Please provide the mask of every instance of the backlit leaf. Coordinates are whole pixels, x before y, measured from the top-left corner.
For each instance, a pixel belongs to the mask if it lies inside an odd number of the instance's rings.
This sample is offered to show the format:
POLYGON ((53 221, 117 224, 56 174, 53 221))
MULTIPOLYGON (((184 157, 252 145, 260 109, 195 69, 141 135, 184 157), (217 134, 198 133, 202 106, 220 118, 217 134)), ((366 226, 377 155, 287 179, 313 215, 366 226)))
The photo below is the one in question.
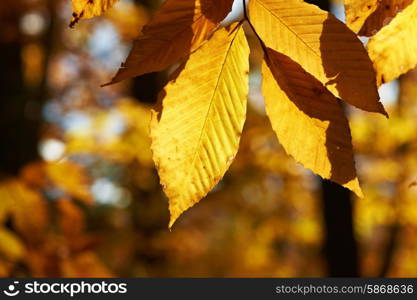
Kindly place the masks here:
POLYGON ((71 20, 70 27, 72 27, 81 19, 87 19, 95 17, 100 15, 108 9, 112 7, 118 0, 72 0, 73 16, 71 20))
POLYGON ((219 1, 207 0, 167 0, 147 25, 143 28, 141 36, 136 40, 133 47, 126 61, 113 79, 111 83, 115 83, 122 80, 148 73, 164 70, 197 49, 215 30, 230 11, 233 3, 232 0, 219 1))
POLYGON ((368 51, 377 72, 377 78, 378 84, 389 82, 412 69, 417 65, 417 1, 414 2, 397 15, 391 23, 379 31, 368 43, 368 51))
POLYGON ((46 228, 48 221, 48 216, 46 204, 40 192, 40 191, 31 188, 25 183, 20 180, 14 179, 4 180, 0 185, 0 194, 2 201, 7 201, 9 208, 9 214, 11 215, 13 223, 18 232, 23 235, 30 238, 36 238, 44 232, 42 231, 46 228))
POLYGON ((346 22, 349 28, 363 36, 371 36, 375 34, 383 27, 389 24, 393 18, 414 0, 370 0, 366 1, 362 0, 345 0, 346 22))
POLYGON ((191 55, 187 62, 180 68, 181 72, 178 77, 169 83, 164 90, 163 110, 158 121, 155 112, 151 127, 152 147, 161 182, 168 197, 171 216, 170 227, 181 214, 196 203, 209 192, 220 180, 232 162, 237 152, 241 133, 246 115, 246 99, 248 91, 249 48, 242 28, 234 26, 229 29, 221 29, 200 49, 191 55))
POLYGON ((330 14, 313 5, 296 0, 251 0, 249 6, 250 19, 263 42, 271 49, 290 57, 327 87, 336 97, 340 98, 357 107, 367 111, 385 113, 384 109, 379 100, 376 84, 375 73, 368 55, 363 45, 349 28, 330 14))
POLYGON ((274 130, 280 142, 288 154, 303 165, 322 177, 338 183, 354 191, 358 196, 362 196, 362 194, 356 174, 349 124, 337 99, 318 81, 312 76, 303 70, 301 66, 293 61, 288 57, 269 49, 262 66, 263 80, 263 93, 265 97, 266 110, 274 130))

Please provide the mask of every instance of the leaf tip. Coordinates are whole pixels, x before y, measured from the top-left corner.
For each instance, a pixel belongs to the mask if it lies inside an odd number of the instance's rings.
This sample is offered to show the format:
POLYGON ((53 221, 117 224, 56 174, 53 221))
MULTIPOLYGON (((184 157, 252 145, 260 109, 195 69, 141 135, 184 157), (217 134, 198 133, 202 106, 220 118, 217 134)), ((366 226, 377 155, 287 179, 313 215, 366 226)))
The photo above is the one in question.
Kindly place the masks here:
POLYGON ((378 101, 377 111, 376 109, 374 112, 379 113, 383 115, 387 118, 389 118, 389 115, 386 110, 384 106, 381 101, 378 101))
POLYGON ((175 223, 178 219, 181 214, 181 213, 176 212, 171 206, 170 204, 170 218, 168 226, 168 228, 171 232, 172 230, 172 228, 175 223))
POLYGON ((344 185, 344 186, 350 190, 358 197, 362 199, 364 198, 364 195, 359 182, 358 178, 356 178, 354 179, 348 183, 344 185))

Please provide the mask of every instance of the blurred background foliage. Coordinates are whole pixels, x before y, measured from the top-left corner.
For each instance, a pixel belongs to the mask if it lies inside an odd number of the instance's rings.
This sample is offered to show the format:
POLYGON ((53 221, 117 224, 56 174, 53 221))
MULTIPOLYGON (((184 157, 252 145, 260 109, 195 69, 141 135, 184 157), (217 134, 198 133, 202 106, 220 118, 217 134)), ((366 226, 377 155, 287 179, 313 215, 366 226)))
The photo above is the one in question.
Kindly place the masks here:
MULTIPOLYGON (((131 43, 161 1, 144 1, 123 0, 102 17, 80 22, 74 30, 68 28, 71 13, 70 0, 1 0, 0 5, 0 106, 0 276, 55 277, 121 276, 138 277, 230 276, 243 277, 272 276, 328 276, 328 260, 323 249, 325 234, 320 181, 286 155, 280 146, 265 116, 260 88, 259 62, 263 52, 258 48, 251 55, 250 97, 249 114, 237 159, 221 183, 199 204, 179 219, 172 232, 167 230, 168 218, 167 201, 159 184, 149 148, 148 125, 150 110, 170 71, 142 76, 133 80, 102 88, 101 84, 108 82, 128 53, 131 43)), ((359 174, 365 195, 364 199, 354 199, 354 232, 358 247, 361 276, 417 276, 417 159, 417 71, 411 71, 392 84, 383 86, 380 90, 391 119, 348 108, 359 174)), ((343 6, 334 0, 333 13, 343 18, 343 6)), ((256 47, 256 38, 248 31, 249 41, 256 47)))

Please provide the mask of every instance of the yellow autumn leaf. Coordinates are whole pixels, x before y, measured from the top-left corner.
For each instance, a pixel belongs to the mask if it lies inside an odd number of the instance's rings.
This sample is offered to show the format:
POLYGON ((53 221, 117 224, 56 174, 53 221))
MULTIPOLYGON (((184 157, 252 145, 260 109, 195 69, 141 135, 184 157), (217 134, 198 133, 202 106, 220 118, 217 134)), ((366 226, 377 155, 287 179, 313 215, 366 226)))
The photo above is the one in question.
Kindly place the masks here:
POLYGON ((363 197, 356 174, 349 124, 338 101, 322 84, 309 74, 299 65, 286 56, 268 49, 262 68, 263 80, 263 92, 265 99, 267 113, 277 137, 287 153, 307 168, 324 178, 329 179, 342 185, 355 192, 358 196, 363 197))
POLYGON ((221 29, 206 43, 197 51, 190 56, 187 62, 180 67, 181 72, 178 77, 169 83, 164 90, 163 109, 159 116, 154 112, 151 127, 153 157, 157 167, 164 190, 169 199, 169 205, 171 216, 170 227, 181 214, 196 203, 210 191, 220 180, 232 162, 237 152, 246 113, 246 99, 248 91, 249 49, 244 32, 242 27, 234 25, 228 29, 221 29))
POLYGON ((110 20, 114 25, 119 33, 123 41, 130 41, 134 39, 138 36, 138 32, 142 29, 144 25, 149 22, 150 16, 148 11, 143 5, 137 4, 133 2, 122 1, 115 9, 109 10, 108 14, 106 14, 106 18, 110 20))
POLYGON ((379 101, 375 75, 371 61, 363 45, 354 33, 344 24, 338 20, 332 15, 320 9, 316 6, 297 0, 250 0, 249 5, 249 17, 260 37, 266 46, 293 59, 323 84, 336 96, 361 109, 372 112, 378 112, 386 114, 382 105, 379 101))
POLYGON ((393 80, 412 69, 417 65, 417 1, 415 1, 395 17, 391 23, 383 28, 374 36, 370 40, 368 44, 368 51, 377 72, 377 81, 379 85, 393 80))
POLYGON ((8 260, 10 260, 14 261, 19 259, 23 257, 25 249, 23 244, 21 240, 12 232, 6 229, 4 229, 0 228, 0 257, 7 257, 8 260))
POLYGON ((46 202, 39 191, 32 189, 22 181, 17 179, 4 180, 0 185, 0 194, 2 201, 7 201, 9 206, 9 213, 12 218, 14 225, 18 232, 28 237, 36 237, 43 233, 48 223, 48 216, 46 202))
POLYGON ((90 181, 86 172, 83 166, 74 162, 68 161, 63 161, 59 162, 51 162, 44 165, 47 174, 49 178, 55 185, 70 195, 82 201, 87 204, 92 204, 93 198, 89 189, 89 185, 90 181))
POLYGON ((70 23, 70 27, 72 27, 81 19, 87 19, 95 17, 100 15, 108 9, 112 7, 118 0, 72 0, 72 5, 73 13, 72 18, 70 23))
POLYGON ((110 83, 115 83, 130 78, 144 74, 163 70, 174 64, 194 51, 218 28, 219 22, 223 20, 231 9, 233 1, 227 0, 219 2, 211 0, 167 0, 158 11, 148 24, 143 28, 142 33, 135 42, 131 51, 125 62, 110 83))
POLYGON ((346 19, 346 23, 349 28, 356 33, 360 31, 363 26, 370 15, 377 10, 378 6, 379 6, 380 0, 345 0, 344 3, 346 19))
POLYGON ((375 34, 383 27, 389 24, 394 17, 406 7, 414 0, 366 0, 368 1, 360 0, 345 0, 346 22, 349 27, 360 35, 365 36, 371 36, 375 34))
POLYGON ((87 250, 62 260, 60 263, 60 267, 62 271, 63 277, 100 277, 105 278, 110 277, 114 277, 110 270, 105 266, 96 254, 92 251, 87 250))
POLYGON ((143 166, 149 166, 153 165, 149 134, 149 122, 151 118, 151 113, 149 107, 134 100, 129 98, 120 98, 112 109, 108 109, 95 112, 89 116, 91 118, 93 130, 79 130, 72 132, 66 132, 65 138, 66 142, 66 153, 71 155, 86 154, 94 154, 119 163, 127 163, 136 160, 143 166), (123 124, 123 132, 119 132, 115 124, 123 124))

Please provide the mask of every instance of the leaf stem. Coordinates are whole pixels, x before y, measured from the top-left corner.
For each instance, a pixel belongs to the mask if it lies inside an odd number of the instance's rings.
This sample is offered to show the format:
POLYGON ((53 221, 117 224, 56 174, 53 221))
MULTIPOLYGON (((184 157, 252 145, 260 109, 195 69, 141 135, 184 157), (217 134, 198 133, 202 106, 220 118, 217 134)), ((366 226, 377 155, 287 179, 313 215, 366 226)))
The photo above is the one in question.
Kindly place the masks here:
POLYGON ((260 36, 258 34, 255 28, 251 22, 247 13, 246 2, 246 0, 242 0, 243 2, 244 18, 248 23, 255 35, 259 41, 262 48, 264 52, 265 56, 268 56, 267 48, 260 36))

